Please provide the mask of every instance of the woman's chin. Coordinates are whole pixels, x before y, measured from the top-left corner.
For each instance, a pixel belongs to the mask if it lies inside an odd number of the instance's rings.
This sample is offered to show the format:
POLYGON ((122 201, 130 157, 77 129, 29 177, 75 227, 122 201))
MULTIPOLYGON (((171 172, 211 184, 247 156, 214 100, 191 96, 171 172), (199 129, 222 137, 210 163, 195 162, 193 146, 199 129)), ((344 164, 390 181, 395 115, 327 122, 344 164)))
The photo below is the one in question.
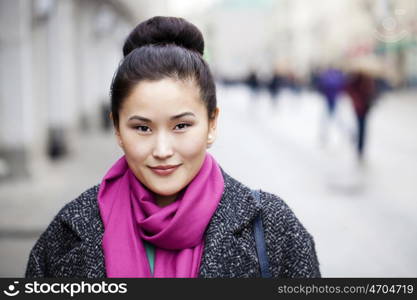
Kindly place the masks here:
MULTIPOLYGON (((163 196, 169 196, 177 193, 181 190, 182 190, 185 185, 183 176, 151 176, 147 182, 151 190, 156 193, 163 196)), ((175 174, 178 175, 183 175, 181 174, 175 174)))
POLYGON ((182 190, 182 186, 177 184, 170 185, 165 182, 166 183, 160 184, 156 183, 151 185, 148 187, 152 192, 161 196, 169 196, 174 195, 178 193, 182 190))

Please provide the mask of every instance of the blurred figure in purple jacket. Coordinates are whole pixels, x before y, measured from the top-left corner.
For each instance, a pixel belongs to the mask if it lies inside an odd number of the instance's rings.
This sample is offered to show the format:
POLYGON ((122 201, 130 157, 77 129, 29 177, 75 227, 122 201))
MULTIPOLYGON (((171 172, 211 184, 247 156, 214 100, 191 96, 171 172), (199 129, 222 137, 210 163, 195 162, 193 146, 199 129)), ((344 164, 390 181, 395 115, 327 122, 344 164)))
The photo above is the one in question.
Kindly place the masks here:
POLYGON ((331 121, 333 119, 338 97, 340 93, 345 89, 346 79, 344 74, 342 71, 335 68, 328 68, 321 72, 316 79, 317 83, 317 89, 323 96, 326 104, 327 114, 325 115, 325 119, 323 123, 322 135, 321 137, 323 144, 327 139, 327 133, 328 121, 331 121))

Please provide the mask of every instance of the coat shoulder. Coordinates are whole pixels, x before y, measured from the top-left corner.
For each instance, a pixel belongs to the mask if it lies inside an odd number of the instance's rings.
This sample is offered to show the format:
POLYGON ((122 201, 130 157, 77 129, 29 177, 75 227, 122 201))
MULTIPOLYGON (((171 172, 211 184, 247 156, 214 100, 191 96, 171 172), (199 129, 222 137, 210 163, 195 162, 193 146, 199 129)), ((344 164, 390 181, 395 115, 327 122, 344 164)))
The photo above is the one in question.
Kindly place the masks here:
POLYGON ((81 218, 90 223, 91 219, 87 220, 87 218, 91 217, 96 215, 98 211, 98 206, 97 199, 99 188, 99 184, 91 187, 86 190, 73 200, 66 204, 59 212, 56 217, 56 218, 73 223, 80 221, 81 218))
POLYGON ((261 199, 262 213, 263 217, 275 222, 275 225, 281 226, 286 229, 285 231, 289 230, 298 232, 301 231, 306 231, 304 227, 296 216, 292 209, 289 206, 281 197, 275 194, 264 191, 261 190, 261 199))
POLYGON ((55 222, 64 225, 80 238, 82 238, 90 233, 91 229, 95 231, 101 229, 102 225, 97 198, 98 198, 99 184, 96 184, 83 192, 73 200, 67 203, 57 214, 51 224, 55 222))

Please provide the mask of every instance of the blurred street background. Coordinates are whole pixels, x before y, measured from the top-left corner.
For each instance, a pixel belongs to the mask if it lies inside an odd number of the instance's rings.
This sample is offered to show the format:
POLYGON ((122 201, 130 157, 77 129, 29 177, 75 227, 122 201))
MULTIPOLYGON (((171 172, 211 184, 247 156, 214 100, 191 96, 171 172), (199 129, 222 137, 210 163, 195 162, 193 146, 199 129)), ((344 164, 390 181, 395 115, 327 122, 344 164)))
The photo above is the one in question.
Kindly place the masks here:
POLYGON ((112 78, 121 58, 124 39, 136 24, 157 14, 184 17, 199 27, 205 38, 205 56, 216 79, 220 112, 217 139, 210 151, 226 172, 246 185, 276 194, 284 199, 314 238, 323 277, 417 277, 417 45, 417 0, 199 0, 0 0, 0 277, 23 277, 30 249, 60 209, 86 189, 100 182, 106 171, 122 153, 116 142, 109 117, 109 90, 112 78))

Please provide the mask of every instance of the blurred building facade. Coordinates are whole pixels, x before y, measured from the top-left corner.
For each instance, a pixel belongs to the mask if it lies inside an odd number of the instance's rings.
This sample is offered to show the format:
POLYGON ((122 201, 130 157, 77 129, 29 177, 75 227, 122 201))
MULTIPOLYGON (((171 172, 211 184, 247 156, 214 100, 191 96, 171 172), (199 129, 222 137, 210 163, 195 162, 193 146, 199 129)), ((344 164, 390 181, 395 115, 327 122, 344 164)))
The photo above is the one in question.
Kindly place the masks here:
POLYGON ((211 55, 213 68, 216 73, 232 77, 241 77, 255 68, 260 75, 267 76, 277 68, 284 73, 291 72, 302 79, 306 79, 314 68, 332 65, 347 68, 358 60, 364 61, 388 73, 383 75, 398 85, 404 85, 415 82, 417 75, 417 42, 417 3, 413 0, 342 0, 338 1, 324 0, 319 1, 293 0, 264 0, 260 1, 240 0, 216 1, 210 10, 190 15, 194 20, 204 24, 204 28, 207 28, 208 44, 211 55))

